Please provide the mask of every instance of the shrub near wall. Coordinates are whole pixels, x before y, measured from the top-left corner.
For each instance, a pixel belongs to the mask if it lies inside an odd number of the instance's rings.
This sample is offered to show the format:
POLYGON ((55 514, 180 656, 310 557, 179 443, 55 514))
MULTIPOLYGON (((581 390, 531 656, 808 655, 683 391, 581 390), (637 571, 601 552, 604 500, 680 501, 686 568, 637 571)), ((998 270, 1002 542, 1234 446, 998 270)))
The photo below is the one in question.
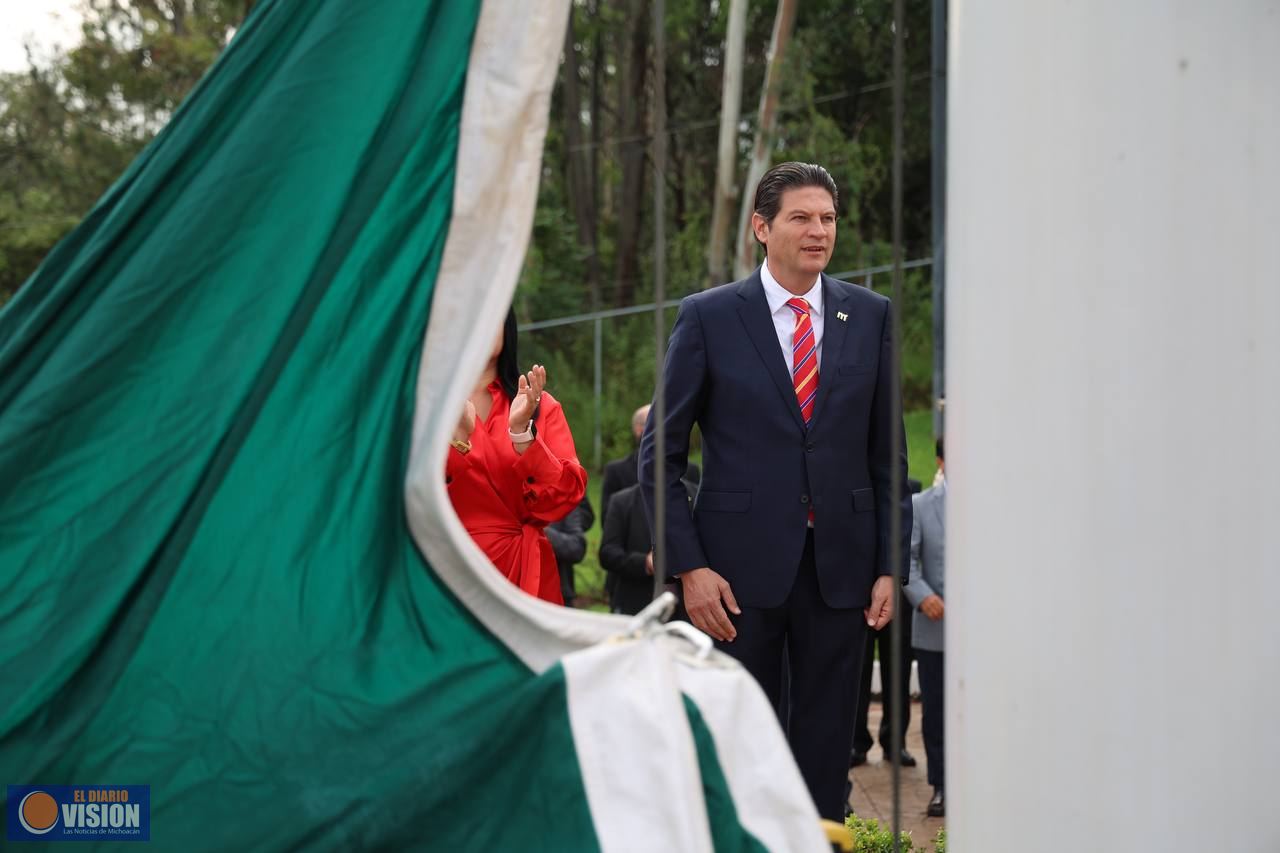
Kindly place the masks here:
MULTIPOLYGON (((894 838, 890 828, 882 827, 876 819, 865 819, 850 815, 846 820, 846 827, 852 832, 854 853, 894 853, 894 838)), ((899 834, 899 850, 903 853, 927 853, 927 848, 914 846, 910 833, 904 831, 899 834)), ((934 840, 934 853, 946 853, 946 830, 940 828, 934 840)))

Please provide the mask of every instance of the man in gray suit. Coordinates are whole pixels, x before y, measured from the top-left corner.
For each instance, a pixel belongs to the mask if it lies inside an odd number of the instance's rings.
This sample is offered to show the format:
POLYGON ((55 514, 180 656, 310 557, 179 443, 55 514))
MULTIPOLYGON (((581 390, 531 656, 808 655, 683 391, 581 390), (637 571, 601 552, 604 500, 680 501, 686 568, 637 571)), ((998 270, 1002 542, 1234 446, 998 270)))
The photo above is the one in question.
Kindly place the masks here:
POLYGON ((927 762, 927 778, 934 791, 926 814, 938 818, 945 815, 944 727, 945 555, 945 504, 947 488, 945 476, 943 437, 939 437, 936 443, 938 474, 933 487, 913 497, 913 517, 910 544, 909 582, 905 589, 906 598, 925 618, 915 617, 912 627, 912 643, 918 665, 923 707, 922 730, 927 762))

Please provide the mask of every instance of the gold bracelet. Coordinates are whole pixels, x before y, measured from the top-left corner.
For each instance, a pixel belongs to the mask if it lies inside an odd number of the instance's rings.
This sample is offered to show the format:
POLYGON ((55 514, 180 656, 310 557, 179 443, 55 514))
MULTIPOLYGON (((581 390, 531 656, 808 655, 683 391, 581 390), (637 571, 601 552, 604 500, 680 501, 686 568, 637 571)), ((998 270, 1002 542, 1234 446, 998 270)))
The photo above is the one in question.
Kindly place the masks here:
POLYGON ((471 442, 454 439, 450 441, 450 446, 465 456, 472 448, 471 442))

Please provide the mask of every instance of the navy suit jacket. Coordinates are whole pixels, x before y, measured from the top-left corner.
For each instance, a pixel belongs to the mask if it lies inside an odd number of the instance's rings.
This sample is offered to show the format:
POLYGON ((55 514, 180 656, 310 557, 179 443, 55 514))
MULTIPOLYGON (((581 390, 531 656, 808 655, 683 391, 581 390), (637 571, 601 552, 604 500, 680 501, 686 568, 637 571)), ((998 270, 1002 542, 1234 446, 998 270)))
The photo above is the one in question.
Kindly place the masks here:
MULTIPOLYGON (((813 508, 816 569, 823 600, 833 608, 867 607, 874 578, 891 573, 891 549, 897 547, 905 576, 911 528, 911 501, 906 485, 906 449, 902 421, 891 414, 899 383, 892 370, 890 301, 872 291, 822 275, 824 324, 818 394, 810 426, 805 426, 775 330, 758 269, 749 278, 688 296, 682 302, 671 336, 662 380, 665 388, 666 553, 670 575, 707 565, 728 581, 739 605, 766 608, 784 604, 793 584, 805 544, 808 513, 813 508), (691 511, 681 478, 686 466, 691 430, 696 423, 702 431, 704 479, 691 511), (900 539, 891 543, 891 518, 895 512, 901 518, 900 539), (898 459, 891 458, 891 436, 896 429, 901 439, 898 459), (891 487, 894 476, 901 482, 900 503, 892 504, 891 487)), ((650 524, 653 520, 656 455, 654 415, 652 411, 640 445, 639 480, 650 524)))

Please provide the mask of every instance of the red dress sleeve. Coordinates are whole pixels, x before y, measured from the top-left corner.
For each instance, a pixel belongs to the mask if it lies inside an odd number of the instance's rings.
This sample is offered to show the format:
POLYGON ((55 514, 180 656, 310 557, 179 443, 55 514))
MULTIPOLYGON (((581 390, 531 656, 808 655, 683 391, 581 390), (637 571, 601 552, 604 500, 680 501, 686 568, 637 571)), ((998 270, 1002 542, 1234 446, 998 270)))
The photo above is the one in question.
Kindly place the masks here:
POLYGON ((573 438, 561 406, 549 393, 543 391, 535 441, 517 459, 514 468, 522 484, 522 498, 527 514, 545 523, 552 523, 565 517, 577 506, 585 493, 587 475, 577 458, 573 438))

